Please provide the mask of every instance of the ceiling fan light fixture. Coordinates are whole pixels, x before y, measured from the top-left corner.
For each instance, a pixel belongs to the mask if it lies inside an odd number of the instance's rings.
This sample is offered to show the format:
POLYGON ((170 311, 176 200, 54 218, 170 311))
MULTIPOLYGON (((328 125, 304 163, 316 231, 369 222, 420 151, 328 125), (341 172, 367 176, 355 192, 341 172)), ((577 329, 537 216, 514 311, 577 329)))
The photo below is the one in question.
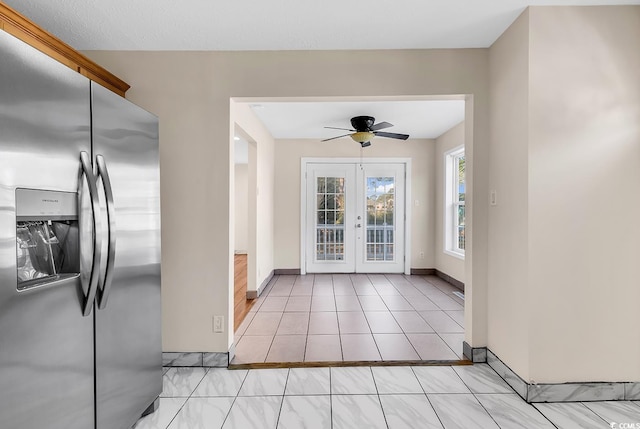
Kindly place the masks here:
POLYGON ((375 135, 375 134, 371 132, 366 131, 364 132, 358 132, 351 134, 351 138, 355 141, 359 143, 369 142, 375 135))

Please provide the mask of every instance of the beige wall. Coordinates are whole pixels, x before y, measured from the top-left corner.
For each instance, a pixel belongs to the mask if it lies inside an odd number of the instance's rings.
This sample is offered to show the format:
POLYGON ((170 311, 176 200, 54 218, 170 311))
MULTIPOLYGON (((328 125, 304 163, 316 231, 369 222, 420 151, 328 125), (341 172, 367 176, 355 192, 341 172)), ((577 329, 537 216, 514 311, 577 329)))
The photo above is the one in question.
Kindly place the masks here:
POLYGON ((274 177, 274 139, 264 125, 246 103, 238 103, 231 101, 231 130, 238 126, 249 143, 249 192, 251 196, 248 219, 251 224, 248 239, 248 266, 247 291, 255 291, 269 277, 274 268, 274 177))
POLYGON ((235 164, 235 209, 234 220, 235 224, 234 251, 237 253, 246 253, 248 249, 248 230, 249 226, 248 199, 248 164, 235 164))
POLYGON ((434 249, 435 263, 433 267, 446 274, 464 283, 465 281, 465 264, 464 260, 450 255, 444 252, 444 238, 445 234, 444 227, 445 205, 445 153, 450 150, 464 145, 465 131, 464 121, 449 130, 436 139, 434 164, 435 178, 435 194, 434 213, 435 220, 434 243, 434 249))
POLYGON ((233 132, 229 100, 234 97, 260 98, 281 97, 399 97, 433 95, 470 94, 466 117, 470 119, 466 131, 469 180, 469 246, 473 248, 473 257, 467 256, 467 322, 466 339, 473 345, 486 345, 486 314, 488 151, 488 49, 434 50, 235 52, 170 52, 100 51, 86 52, 90 57, 132 85, 127 98, 160 116, 163 250, 163 347, 165 351, 227 351, 232 335, 212 334, 212 316, 216 314, 230 316, 232 298, 229 292, 233 276, 232 251, 229 247, 233 226, 228 201, 233 199, 233 181, 230 144, 233 132), (195 217, 215 225, 216 229, 203 231, 201 239, 196 241, 183 231, 185 216, 195 217), (228 226, 231 233, 220 235, 228 226))
MULTIPOLYGON (((316 140, 295 140, 277 140, 275 147, 275 189, 275 268, 300 268, 300 257, 301 157, 315 157, 360 158, 362 148, 350 139, 342 139, 320 143, 316 140)), ((405 141, 393 141, 380 138, 375 140, 372 145, 362 151, 364 157, 391 158, 408 158, 412 159, 411 192, 412 227, 411 268, 433 268, 434 264, 434 177, 434 155, 435 141, 426 139, 412 139, 405 141), (415 207, 415 200, 419 200, 419 206, 415 207), (424 258, 420 259, 420 252, 424 252, 424 258)))
POLYGON ((640 325, 638 273, 640 230, 634 221, 640 217, 640 203, 637 197, 640 171, 640 7, 532 7, 491 47, 491 144, 490 189, 496 189, 498 205, 490 207, 489 288, 488 346, 525 380, 546 383, 598 381, 640 381, 640 337, 636 328, 640 325))
POLYGON ((529 231, 530 290, 535 291, 529 303, 531 311, 530 374, 537 382, 586 381, 640 381, 640 288, 638 282, 640 255, 640 202, 639 196, 640 172, 640 6, 622 7, 590 7, 532 8, 530 13, 529 156, 529 231))
POLYGON ((490 49, 491 71, 491 144, 490 189, 496 190, 496 205, 489 208, 489 284, 488 347, 524 379, 529 380, 530 327, 529 322, 530 307, 529 292, 533 285, 529 283, 528 246, 528 138, 529 22, 529 13, 527 9, 494 44, 490 49))

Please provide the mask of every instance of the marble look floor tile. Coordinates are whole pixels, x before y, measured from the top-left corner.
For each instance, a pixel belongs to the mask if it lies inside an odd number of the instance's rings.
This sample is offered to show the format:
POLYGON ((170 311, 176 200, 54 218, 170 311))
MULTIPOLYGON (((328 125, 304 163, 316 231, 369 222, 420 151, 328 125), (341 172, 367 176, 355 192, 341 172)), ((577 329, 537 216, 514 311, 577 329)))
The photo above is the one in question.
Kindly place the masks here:
POLYGON ((364 311, 388 311, 388 309, 379 295, 362 295, 362 296, 358 296, 361 306, 364 311))
POLYGON ((273 342, 265 360, 265 362, 302 362, 304 359, 307 335, 275 335, 273 342))
POLYGON ((230 410, 235 398, 231 397, 218 397, 214 398, 190 398, 185 404, 167 429, 202 429, 221 428, 230 410))
POLYGON ((600 429, 608 427, 606 422, 596 414, 588 409, 583 403, 538 403, 534 405, 539 411, 559 429, 600 429))
POLYGON ((418 296, 412 296, 407 298, 409 302, 416 311, 440 311, 439 307, 432 301, 427 297, 423 295, 418 296))
POLYGON ((247 374, 247 370, 228 370, 225 368, 210 368, 198 386, 193 393, 193 396, 198 397, 236 396, 238 393, 247 374))
POLYGON ((521 397, 515 394, 477 394, 476 398, 498 424, 502 429, 529 429, 533 427, 537 429, 554 429, 554 425, 549 422, 538 410, 531 405, 525 402, 521 397))
POLYGON ((187 400, 187 398, 161 398, 159 400, 159 409, 153 413, 141 418, 134 425, 132 429, 165 429, 176 416, 187 400))
POLYGON ((396 321, 391 313, 387 311, 365 311, 365 316, 366 318, 372 333, 376 334, 395 333, 401 333, 403 332, 401 328, 396 321))
POLYGON ((355 295, 336 295, 335 297, 336 307, 338 312, 352 312, 350 311, 362 312, 362 307, 361 309, 360 303, 358 299, 355 295))
POLYGON ((403 296, 399 295, 386 295, 381 297, 389 310, 392 311, 412 311, 415 309, 411 305, 403 296))
POLYGON ((311 305, 311 296, 293 296, 293 295, 289 297, 287 304, 285 308, 285 312, 309 312, 311 305))
POLYGON ((249 370, 244 382, 239 392, 239 396, 256 396, 279 395, 283 395, 289 370, 290 369, 262 369, 258 370, 249 370))
POLYGON ((263 397, 237 397, 222 428, 223 429, 275 429, 282 402, 282 396, 267 396, 263 397))
POLYGON ((332 395, 332 425, 333 429, 353 429, 357 428, 378 429, 387 429, 387 427, 380 403, 377 395, 332 395))
POLYGON ((259 336, 270 335, 275 335, 281 318, 283 313, 281 312, 258 312, 254 317, 251 323, 243 335, 259 336))
POLYGON ((449 310, 444 312, 450 317, 458 324, 463 328, 464 328, 464 310, 449 310))
POLYGON ((412 368, 425 393, 456 393, 467 394, 471 393, 467 386, 465 385, 455 371, 450 366, 429 366, 417 367, 412 368))
POLYGON ((396 366, 392 367, 371 367, 377 389, 379 394, 401 394, 424 393, 422 388, 410 366, 396 366))
POLYGON ((276 332, 276 336, 281 335, 306 335, 308 330, 309 318, 309 312, 294 312, 290 313, 283 313, 280 323, 276 332))
POLYGON ((583 402, 584 405, 603 419, 610 425, 614 423, 618 424, 623 423, 631 423, 640 427, 640 412, 635 404, 629 401, 601 401, 599 402, 583 402))
POLYGON ((288 299, 288 295, 284 296, 273 296, 271 293, 265 300, 259 311, 260 312, 281 312, 285 309, 288 299))
POLYGON ((377 394, 376 386, 372 375, 371 368, 367 367, 330 367, 331 381, 331 395, 342 394, 354 395, 357 394, 377 394))
POLYGON ((439 335, 458 357, 460 359, 464 359, 463 351, 464 333, 457 334, 447 333, 440 333, 439 335))
POLYGON ((339 335, 309 335, 307 338, 307 342, 304 360, 308 362, 325 361, 341 361, 343 360, 341 344, 339 335))
POLYGON ((362 311, 348 312, 342 312, 340 311, 337 313, 338 319, 339 330, 341 334, 367 333, 371 333, 367 319, 362 311))
POLYGON ((163 377, 163 391, 161 395, 163 397, 189 397, 204 377, 207 369, 200 367, 193 367, 185 368, 177 367, 175 368, 170 368, 163 377))
POLYGON ((442 340, 440 336, 434 333, 420 334, 412 333, 408 333, 407 336, 409 340, 419 355, 422 360, 458 360, 459 356, 455 354, 444 340, 442 340))
POLYGON ((454 370, 473 393, 515 393, 511 387, 490 367, 486 364, 473 364, 475 365, 453 367, 454 370))
POLYGON ((202 367, 202 353, 196 352, 187 353, 181 352, 172 353, 170 352, 163 352, 162 355, 162 365, 170 367, 202 367))
POLYGON ((235 355, 232 361, 233 364, 264 362, 269 350, 274 337, 273 335, 261 336, 256 336, 244 335, 236 345, 235 355))
POLYGON ((421 316, 415 311, 392 311, 392 315, 396 321, 400 326, 405 333, 430 333, 434 332, 433 330, 421 316))
POLYGON ((382 359, 373 337, 372 334, 340 334, 342 348, 343 358, 344 361, 378 361, 382 359))
POLYGON ((484 429, 498 429, 500 428, 472 394, 428 394, 427 396, 437 415, 445 428, 484 429))
POLYGON ((337 315, 335 311, 329 312, 311 312, 310 314, 308 335, 334 335, 339 333, 337 315))
POLYGON ((333 294, 327 296, 321 295, 315 295, 312 297, 311 310, 313 312, 335 312, 336 310, 335 298, 333 294))
POLYGON ((438 333, 464 333, 464 329, 459 325, 450 317, 443 311, 422 311, 418 314, 438 333))
POLYGON ((385 274, 367 274, 367 276, 371 282, 373 284, 377 286, 378 285, 391 285, 391 283, 387 278, 385 274))
POLYGON ((283 401, 277 428, 279 429, 331 429, 332 424, 331 419, 331 399, 329 395, 323 396, 286 396, 283 401))
POLYGON ((373 334, 374 338, 383 360, 420 360, 420 357, 404 334, 373 334))
POLYGON ((398 395, 384 395, 380 394, 380 399, 384 413, 389 429, 413 429, 417 428, 424 429, 442 429, 443 427, 431 405, 424 394, 398 395))
POLYGON ((285 395, 328 395, 331 393, 330 384, 330 368, 326 367, 320 368, 291 368, 286 386, 285 395))

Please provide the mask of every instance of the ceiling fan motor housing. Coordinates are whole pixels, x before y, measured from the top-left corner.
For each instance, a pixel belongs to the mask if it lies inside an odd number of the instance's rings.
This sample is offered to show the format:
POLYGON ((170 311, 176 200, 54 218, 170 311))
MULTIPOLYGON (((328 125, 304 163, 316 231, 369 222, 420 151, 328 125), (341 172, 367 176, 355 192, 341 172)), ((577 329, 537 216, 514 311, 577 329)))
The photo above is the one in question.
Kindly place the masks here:
POLYGON ((357 131, 361 132, 365 131, 369 131, 372 126, 374 125, 375 121, 375 117, 365 116, 359 116, 351 118, 351 124, 353 128, 357 131))

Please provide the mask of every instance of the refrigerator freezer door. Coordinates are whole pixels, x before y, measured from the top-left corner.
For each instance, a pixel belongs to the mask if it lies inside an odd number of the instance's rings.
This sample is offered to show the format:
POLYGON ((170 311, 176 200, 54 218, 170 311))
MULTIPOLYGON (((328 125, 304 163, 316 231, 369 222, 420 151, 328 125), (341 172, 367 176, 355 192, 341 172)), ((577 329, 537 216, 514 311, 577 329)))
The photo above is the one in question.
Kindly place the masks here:
POLYGON ((158 126, 156 117, 100 86, 92 82, 92 95, 94 164, 102 166, 96 169, 102 175, 98 182, 98 187, 108 190, 110 185, 113 195, 111 219, 107 218, 106 208, 109 204, 104 204, 103 224, 111 223, 113 237, 103 236, 103 255, 110 255, 108 244, 115 246, 115 258, 101 265, 105 267, 112 263, 111 285, 106 289, 102 283, 96 302, 104 304, 102 309, 95 308, 96 330, 96 365, 97 429, 129 429, 145 410, 162 392, 162 375, 160 297, 160 208, 158 126), (109 180, 105 180, 107 170, 109 180))
MULTIPOLYGON (((0 427, 10 429, 85 429, 94 427, 94 381, 93 316, 83 317, 82 306, 86 293, 80 275, 18 291, 18 258, 21 254, 16 215, 16 188, 76 193, 81 189, 81 196, 86 197, 86 187, 80 166, 80 151, 91 151, 90 126, 90 82, 80 75, 4 32, 0 32, 0 427)), ((81 205, 80 217, 86 219, 90 217, 88 205, 81 205)), ((55 231, 56 223, 47 223, 51 231, 55 231)), ((45 234, 50 245, 55 237, 45 234)), ((64 252, 79 258, 79 252, 64 252)), ((22 257, 29 257, 23 250, 22 257)))

